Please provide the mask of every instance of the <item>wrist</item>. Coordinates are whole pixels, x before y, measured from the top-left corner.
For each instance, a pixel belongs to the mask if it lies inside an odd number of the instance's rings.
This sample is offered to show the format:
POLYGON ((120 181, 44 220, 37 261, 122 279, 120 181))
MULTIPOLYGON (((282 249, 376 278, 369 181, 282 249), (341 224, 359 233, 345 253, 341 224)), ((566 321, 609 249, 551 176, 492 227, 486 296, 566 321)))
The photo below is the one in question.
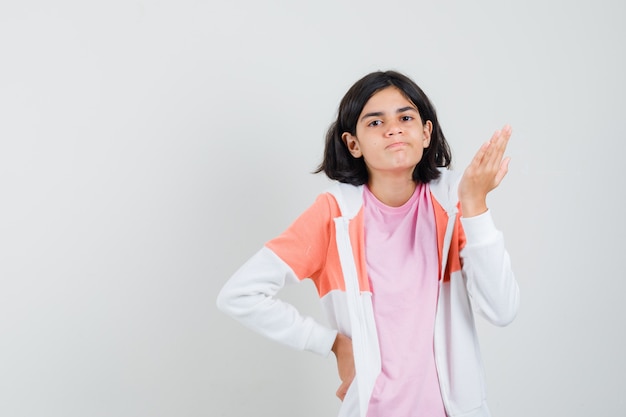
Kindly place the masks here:
POLYGON ((340 353, 339 350, 342 350, 344 346, 346 341, 350 341, 350 339, 346 336, 338 332, 335 340, 332 346, 331 350, 337 357, 340 353))
POLYGON ((462 214, 463 217, 472 217, 477 216, 486 212, 488 208, 485 199, 479 199, 475 200, 469 199, 461 199, 460 202, 462 214))

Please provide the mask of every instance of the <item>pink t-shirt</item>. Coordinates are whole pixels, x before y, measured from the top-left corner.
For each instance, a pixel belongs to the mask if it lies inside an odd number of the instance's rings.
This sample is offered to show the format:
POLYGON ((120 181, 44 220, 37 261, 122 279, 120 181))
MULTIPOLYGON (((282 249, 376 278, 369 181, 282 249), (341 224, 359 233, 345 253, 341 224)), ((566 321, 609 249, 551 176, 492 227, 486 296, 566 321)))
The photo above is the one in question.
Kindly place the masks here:
POLYGON ((434 323, 438 292, 438 260, 435 218, 428 184, 418 184, 413 196, 402 207, 390 207, 381 202, 364 186, 365 250, 368 272, 373 294, 373 306, 380 346, 382 362, 382 370, 376 382, 366 417, 445 417, 435 364, 433 344, 434 323))

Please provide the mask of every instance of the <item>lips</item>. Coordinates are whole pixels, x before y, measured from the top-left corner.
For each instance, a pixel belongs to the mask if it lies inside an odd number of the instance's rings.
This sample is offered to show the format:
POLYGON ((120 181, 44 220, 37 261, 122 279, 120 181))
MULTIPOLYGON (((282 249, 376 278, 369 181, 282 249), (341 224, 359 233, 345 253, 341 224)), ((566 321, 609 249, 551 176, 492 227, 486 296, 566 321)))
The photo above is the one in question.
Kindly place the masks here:
POLYGON ((408 144, 405 142, 394 142, 386 147, 386 149, 390 149, 400 147, 406 146, 408 144))

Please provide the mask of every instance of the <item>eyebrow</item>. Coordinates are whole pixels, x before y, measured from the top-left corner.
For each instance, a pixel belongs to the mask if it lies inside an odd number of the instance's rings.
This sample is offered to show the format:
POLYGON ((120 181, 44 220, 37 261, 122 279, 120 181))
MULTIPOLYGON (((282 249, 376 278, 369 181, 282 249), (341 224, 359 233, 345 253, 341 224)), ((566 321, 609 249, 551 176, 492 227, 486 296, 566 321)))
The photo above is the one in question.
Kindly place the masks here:
MULTIPOLYGON (((376 117, 383 116, 385 112, 371 112, 366 114, 365 114, 361 117, 360 121, 361 121, 369 117, 376 117)), ((412 106, 406 106, 396 110, 396 113, 402 113, 409 110, 414 110, 412 111, 418 112, 416 108, 412 106)))

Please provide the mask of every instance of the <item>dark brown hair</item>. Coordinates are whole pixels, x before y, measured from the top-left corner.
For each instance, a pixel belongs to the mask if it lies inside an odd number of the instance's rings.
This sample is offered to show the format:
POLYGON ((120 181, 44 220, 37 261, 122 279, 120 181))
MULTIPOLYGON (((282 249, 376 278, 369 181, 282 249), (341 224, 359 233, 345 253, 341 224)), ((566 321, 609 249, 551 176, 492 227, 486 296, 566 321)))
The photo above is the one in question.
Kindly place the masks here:
POLYGON ((356 136, 356 127, 359 116, 368 100, 377 92, 388 87, 397 87, 417 108, 423 124, 430 120, 433 126, 429 147, 425 149, 422 158, 413 171, 413 179, 417 182, 427 183, 439 177, 438 167, 448 167, 451 163, 451 154, 449 146, 439 124, 434 106, 419 86, 405 75, 394 71, 379 71, 368 74, 356 82, 347 92, 340 103, 336 121, 332 123, 327 132, 323 160, 314 173, 324 172, 329 178, 345 183, 360 185, 367 183, 368 179, 368 172, 363 158, 354 158, 350 153, 342 138, 344 131, 356 136))

